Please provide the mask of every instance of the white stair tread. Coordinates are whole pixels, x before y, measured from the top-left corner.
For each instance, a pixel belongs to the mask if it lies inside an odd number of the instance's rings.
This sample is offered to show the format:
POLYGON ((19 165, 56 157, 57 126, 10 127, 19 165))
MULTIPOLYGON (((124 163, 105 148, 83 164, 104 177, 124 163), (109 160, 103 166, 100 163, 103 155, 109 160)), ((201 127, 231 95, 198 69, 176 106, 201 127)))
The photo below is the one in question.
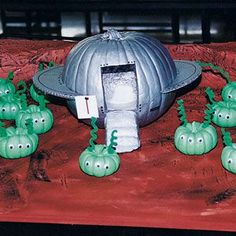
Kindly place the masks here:
POLYGON ((113 129, 113 127, 137 127, 137 118, 136 120, 137 115, 136 112, 132 111, 111 111, 106 114, 105 124, 106 122, 106 128, 109 129, 113 129))
MULTIPOLYGON (((115 141, 119 144, 116 147, 116 152, 120 153, 123 152, 129 152, 136 149, 140 147, 140 142, 138 137, 126 136, 118 136, 118 139, 115 141)), ((110 143, 110 140, 107 140, 107 145, 111 144, 110 143)))
POLYGON ((121 127, 123 128, 117 127, 113 127, 113 129, 107 129, 106 134, 107 139, 110 139, 111 138, 111 134, 113 130, 117 130, 117 133, 115 134, 117 137, 124 136, 129 136, 137 138, 139 137, 138 132, 138 130, 133 128, 127 127, 129 128, 125 127, 127 128, 121 127))

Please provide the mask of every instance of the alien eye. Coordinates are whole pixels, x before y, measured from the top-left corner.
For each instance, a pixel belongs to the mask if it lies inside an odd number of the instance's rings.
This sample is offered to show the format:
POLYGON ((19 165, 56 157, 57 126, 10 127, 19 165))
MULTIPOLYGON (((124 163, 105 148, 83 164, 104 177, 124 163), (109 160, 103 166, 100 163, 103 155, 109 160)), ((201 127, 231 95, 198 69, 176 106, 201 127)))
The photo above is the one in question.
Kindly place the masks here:
POLYGON ((19 144, 18 147, 19 148, 21 149, 23 146, 22 144, 19 144))
POLYGON ((89 162, 86 162, 85 165, 88 166, 89 166, 89 162))
POLYGON ((202 143, 204 141, 202 140, 204 139, 200 138, 199 137, 198 142, 202 143))
POLYGON ((183 141, 184 137, 183 134, 182 136, 181 134, 180 139, 182 139, 183 141))
POLYGON ((43 117, 41 120, 44 124, 45 120, 43 117))
POLYGON ((13 145, 9 145, 9 148, 12 149, 15 147, 13 145))
POLYGON ((232 99, 232 95, 228 95, 229 100, 231 97, 232 99))
POLYGON ((105 169, 109 169, 109 166, 105 166, 105 169))
POLYGON ((232 161, 230 158, 228 161, 229 164, 233 162, 232 161))
POLYGON ((13 106, 12 111, 16 111, 16 108, 14 107, 13 106))
POLYGON ((2 112, 5 112, 7 110, 4 108, 2 108, 2 112))
POLYGON ((33 121, 36 123, 39 121, 36 119, 33 121))
POLYGON ((99 164, 96 165, 99 169, 100 165, 99 164))
POLYGON ((190 138, 188 140, 190 144, 193 140, 191 139, 193 138, 190 138))
POLYGON ((11 92, 9 90, 5 90, 5 93, 8 94, 11 92))
POLYGON ((30 144, 27 144, 26 147, 29 148, 30 148, 30 144))
POLYGON ((222 117, 222 114, 218 114, 218 117, 222 117))

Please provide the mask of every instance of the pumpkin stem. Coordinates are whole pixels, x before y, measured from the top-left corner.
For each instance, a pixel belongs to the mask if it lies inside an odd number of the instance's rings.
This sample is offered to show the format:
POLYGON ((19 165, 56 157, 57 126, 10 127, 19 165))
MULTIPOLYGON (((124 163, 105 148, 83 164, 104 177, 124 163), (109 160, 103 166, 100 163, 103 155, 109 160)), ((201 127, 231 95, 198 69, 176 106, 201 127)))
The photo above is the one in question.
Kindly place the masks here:
POLYGON ((117 133, 117 130, 113 130, 111 134, 110 144, 109 144, 108 148, 108 152, 109 154, 113 154, 115 151, 115 146, 116 146, 119 144, 115 141, 117 138, 118 137, 113 134, 117 133))
POLYGON ((198 131, 199 130, 199 126, 197 122, 195 121, 193 121, 192 124, 192 132, 194 133, 198 131))
POLYGON ((222 68, 211 63, 207 63, 199 61, 196 62, 202 67, 210 67, 212 70, 217 71, 225 78, 227 83, 230 83, 231 81, 230 77, 228 72, 222 69, 222 68))
POLYGON ((46 106, 46 104, 45 100, 44 95, 40 95, 38 101, 39 99, 39 104, 40 110, 44 110, 46 106))
POLYGON ((56 64, 52 61, 51 60, 48 64, 48 67, 54 67, 55 65, 56 64))
POLYGON ((221 128, 221 131, 223 135, 223 141, 226 146, 232 146, 232 139, 229 132, 226 132, 224 128, 221 128))
POLYGON ((108 39, 113 40, 111 39, 117 40, 122 39, 122 36, 119 32, 112 28, 110 28, 106 31, 108 32, 106 32, 102 35, 102 39, 108 39))
POLYGON ((179 114, 180 120, 183 124, 183 126, 186 126, 188 122, 187 119, 186 113, 185 112, 184 103, 182 99, 178 99, 180 100, 177 100, 177 104, 179 105, 177 109, 179 114))
MULTIPOLYGON (((44 70, 44 64, 42 63, 40 63, 38 67, 38 71, 41 72, 44 70)), ((55 63, 52 61, 51 60, 48 64, 48 66, 49 68, 55 66, 55 63)), ((47 63, 46 61, 45 63, 47 63)))
MULTIPOLYGON (((39 103, 39 96, 44 94, 39 90, 32 84, 30 87, 30 94, 33 100, 39 103)), ((44 98, 45 99, 45 103, 49 103, 49 101, 48 100, 44 98)))
POLYGON ((33 134, 34 132, 33 126, 33 122, 31 118, 27 119, 26 118, 26 123, 25 124, 29 134, 33 134))
POLYGON ((20 80, 17 84, 18 91, 17 92, 18 97, 19 96, 26 92, 27 88, 27 86, 25 82, 21 80, 21 82, 20 80), (21 89, 19 88, 22 87, 21 89))
POLYGON ((209 99, 209 101, 213 104, 215 103, 215 99, 214 101, 215 95, 212 89, 208 87, 207 87, 205 91, 209 99))
POLYGON ((12 82, 12 81, 14 77, 14 72, 10 71, 12 72, 9 72, 7 78, 6 77, 6 82, 12 82))
MULTIPOLYGON (((33 84, 30 86, 30 94, 33 99, 35 99, 34 96, 35 98, 35 94, 40 95, 41 95, 40 92, 36 92, 35 87, 33 84)), ((37 100, 37 102, 38 102, 38 101, 37 100)))
POLYGON ((44 70, 44 67, 43 63, 40 63, 38 66, 38 71, 41 72, 44 70))
POLYGON ((92 117, 91 120, 91 124, 93 129, 92 129, 90 133, 91 135, 91 137, 89 141, 90 147, 88 147, 88 150, 92 152, 95 148, 95 141, 97 138, 97 134, 98 128, 96 124, 96 120, 98 120, 94 117, 92 117))
POLYGON ((214 110, 213 109, 211 104, 207 104, 206 107, 209 108, 204 111, 205 115, 203 125, 202 127, 204 128, 208 127, 211 122, 212 118, 212 114, 214 110))
POLYGON ((26 110, 28 105, 27 103, 26 94, 21 94, 20 96, 22 108, 24 110, 26 110))
POLYGON ((7 136, 6 129, 4 127, 4 122, 1 122, 0 120, 0 137, 4 137, 7 136))

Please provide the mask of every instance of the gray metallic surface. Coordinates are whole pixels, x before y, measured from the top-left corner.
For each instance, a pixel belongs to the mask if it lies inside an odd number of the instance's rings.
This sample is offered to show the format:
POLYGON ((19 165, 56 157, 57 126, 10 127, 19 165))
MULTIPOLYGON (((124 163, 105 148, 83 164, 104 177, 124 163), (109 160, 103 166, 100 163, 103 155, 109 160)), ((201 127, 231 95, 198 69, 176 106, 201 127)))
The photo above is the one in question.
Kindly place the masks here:
POLYGON ((135 32, 118 32, 110 29, 108 32, 87 38, 76 45, 70 52, 68 56, 64 67, 57 67, 49 69, 35 75, 34 80, 35 85, 44 92, 52 95, 69 99, 67 102, 70 110, 76 114, 73 96, 80 95, 96 95, 98 104, 99 114, 98 125, 104 128, 104 121, 106 110, 101 74, 101 67, 115 65, 135 64, 138 87, 138 107, 137 112, 139 125, 143 126, 153 121, 162 115, 171 105, 175 97, 175 91, 180 88, 185 86, 196 80, 201 73, 201 68, 198 64, 188 61, 173 61, 168 51, 159 41, 144 34, 135 32))
MULTIPOLYGON (((101 66, 108 65, 119 65, 131 63, 135 63, 138 83, 138 105, 140 109, 138 110, 139 125, 143 126, 154 120, 163 114, 170 105, 175 95, 174 91, 168 94, 163 94, 160 92, 173 83, 176 77, 176 67, 167 50, 160 42, 141 33, 131 32, 120 33, 112 31, 103 35, 99 35, 86 39, 77 45, 70 53, 67 59, 64 71, 62 77, 66 86, 79 95, 96 95, 99 108, 105 107, 104 94, 103 94, 101 74, 101 66)), ((105 118, 100 108, 100 117, 105 118)), ((74 109, 70 101, 69 108, 74 109)))

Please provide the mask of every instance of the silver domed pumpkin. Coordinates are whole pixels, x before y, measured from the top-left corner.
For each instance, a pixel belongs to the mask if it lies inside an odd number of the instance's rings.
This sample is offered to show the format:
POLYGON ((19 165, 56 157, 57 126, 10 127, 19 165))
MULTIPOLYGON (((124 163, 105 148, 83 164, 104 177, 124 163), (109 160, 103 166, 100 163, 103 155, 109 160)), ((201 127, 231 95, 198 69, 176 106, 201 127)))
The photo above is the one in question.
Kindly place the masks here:
MULTIPOLYGON (((106 109, 106 104, 102 82, 102 68, 112 66, 132 64, 137 78, 137 101, 136 105, 138 113, 138 122, 140 126, 146 125, 161 116, 169 107, 175 96, 175 92, 165 93, 160 92, 173 82, 176 76, 176 67, 167 50, 160 42, 143 34, 134 32, 128 32, 120 33, 111 29, 107 33, 88 38, 75 46, 68 56, 63 74, 64 82, 68 88, 80 95, 96 95, 98 104, 99 114, 98 125, 103 127, 103 121, 105 117, 106 109)), ((68 104, 73 113, 77 113, 73 103, 69 100, 68 104)))

